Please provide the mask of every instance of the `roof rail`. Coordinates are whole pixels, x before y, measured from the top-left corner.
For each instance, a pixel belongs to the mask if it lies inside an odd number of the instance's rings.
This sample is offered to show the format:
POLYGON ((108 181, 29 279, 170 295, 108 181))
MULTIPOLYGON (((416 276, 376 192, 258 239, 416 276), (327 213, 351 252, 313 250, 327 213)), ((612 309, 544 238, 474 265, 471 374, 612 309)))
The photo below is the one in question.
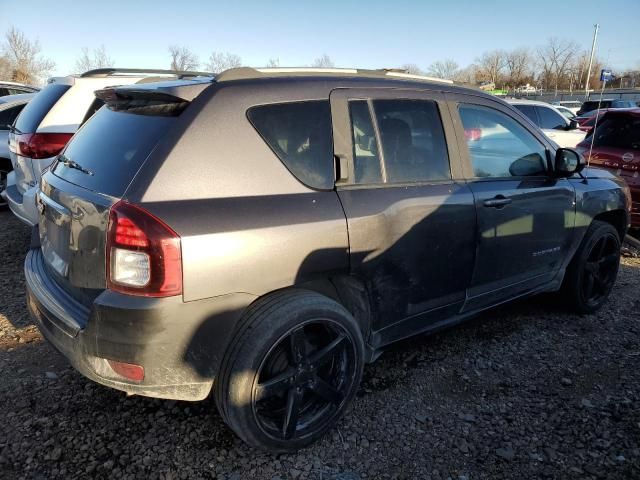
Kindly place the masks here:
POLYGON ((85 72, 80 75, 81 78, 102 78, 120 74, 140 74, 173 75, 179 78, 185 78, 201 76, 211 77, 216 76, 210 72, 186 71, 155 69, 116 68, 98 68, 100 69, 95 69, 85 72))
POLYGON ((419 75, 410 74, 401 69, 359 69, 337 68, 294 67, 259 68, 243 67, 239 67, 226 70, 216 76, 216 81, 219 82, 235 80, 250 79, 272 76, 298 75, 302 76, 325 75, 323 74, 363 77, 391 77, 400 79, 417 80, 451 84, 455 83, 451 80, 419 75))

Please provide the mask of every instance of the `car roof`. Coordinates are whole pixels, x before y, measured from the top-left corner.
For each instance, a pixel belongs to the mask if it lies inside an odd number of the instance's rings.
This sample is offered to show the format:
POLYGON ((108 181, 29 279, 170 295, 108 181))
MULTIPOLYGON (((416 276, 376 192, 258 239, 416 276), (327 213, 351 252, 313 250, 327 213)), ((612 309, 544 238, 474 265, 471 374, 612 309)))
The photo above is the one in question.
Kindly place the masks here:
POLYGON ((29 101, 32 97, 36 95, 36 93, 23 93, 25 94, 20 94, 8 95, 0 97, 0 104, 17 103, 25 103, 29 101))
POLYGON ((7 86, 13 86, 24 87, 33 89, 38 90, 38 87, 36 87, 26 84, 17 82, 2 80, 0 80, 0 85, 7 86))
POLYGON ((457 85, 450 80, 411 74, 393 69, 372 70, 325 68, 260 68, 240 67, 231 69, 210 77, 200 77, 147 84, 124 85, 106 89, 117 93, 124 94, 143 90, 147 92, 154 90, 189 101, 198 95, 211 84, 222 86, 236 84, 250 84, 258 86, 267 83, 296 82, 303 81, 309 84, 311 88, 329 89, 342 87, 355 88, 370 88, 390 87, 394 88, 444 90, 475 95, 498 100, 496 97, 478 89, 457 85))
POLYGON ((552 105, 546 102, 533 100, 523 99, 516 99, 510 98, 512 99, 506 99, 505 101, 513 105, 522 104, 535 105, 548 107, 553 108, 555 108, 555 105, 552 105))

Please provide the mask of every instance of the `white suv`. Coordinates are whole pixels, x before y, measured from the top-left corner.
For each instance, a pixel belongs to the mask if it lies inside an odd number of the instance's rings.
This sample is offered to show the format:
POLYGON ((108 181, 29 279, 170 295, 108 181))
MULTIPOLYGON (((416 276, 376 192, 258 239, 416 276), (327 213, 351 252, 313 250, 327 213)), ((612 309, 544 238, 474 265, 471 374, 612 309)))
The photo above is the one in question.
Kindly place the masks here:
POLYGON ((209 73, 197 72, 182 72, 166 70, 150 70, 106 68, 88 71, 80 75, 50 78, 48 84, 29 103, 19 115, 9 135, 9 148, 13 171, 8 175, 6 188, 2 195, 15 215, 28 225, 35 225, 38 220, 35 198, 42 172, 52 163, 81 125, 88 120, 104 103, 95 97, 94 92, 108 87, 180 78, 213 75, 209 73))
POLYGON ((584 139, 586 133, 578 129, 578 124, 574 121, 568 119, 552 105, 544 102, 519 99, 508 99, 507 102, 511 104, 525 115, 536 125, 542 130, 545 135, 561 147, 566 148, 573 148, 584 139))

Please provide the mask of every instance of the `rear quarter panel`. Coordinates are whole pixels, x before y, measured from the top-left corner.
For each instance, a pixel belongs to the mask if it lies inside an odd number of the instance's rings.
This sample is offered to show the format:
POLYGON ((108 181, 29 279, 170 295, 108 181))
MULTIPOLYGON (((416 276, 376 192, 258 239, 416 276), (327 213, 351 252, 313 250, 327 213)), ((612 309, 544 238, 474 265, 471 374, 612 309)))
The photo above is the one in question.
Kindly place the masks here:
POLYGON ((125 196, 143 206, 171 226, 182 237, 184 300, 189 301, 238 292, 260 295, 281 288, 302 283, 335 271, 348 272, 348 239, 345 215, 335 191, 315 191, 300 183, 288 170, 257 133, 246 117, 246 110, 253 105, 318 99, 328 100, 329 89, 311 89, 290 83, 252 88, 250 84, 211 88, 201 94, 184 113, 181 125, 159 145, 135 178, 125 196))

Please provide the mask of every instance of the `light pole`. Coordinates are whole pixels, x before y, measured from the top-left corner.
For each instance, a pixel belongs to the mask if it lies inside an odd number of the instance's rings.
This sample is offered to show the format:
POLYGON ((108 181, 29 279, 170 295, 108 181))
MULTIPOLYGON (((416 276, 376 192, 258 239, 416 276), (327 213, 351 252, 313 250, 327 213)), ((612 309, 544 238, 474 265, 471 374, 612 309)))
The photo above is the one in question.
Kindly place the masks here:
POLYGON ((599 24, 595 24, 594 27, 595 27, 592 45, 590 57, 585 85, 585 99, 588 98, 589 83, 592 65, 593 60, 594 56, 597 37, 598 32, 599 28, 599 24))

